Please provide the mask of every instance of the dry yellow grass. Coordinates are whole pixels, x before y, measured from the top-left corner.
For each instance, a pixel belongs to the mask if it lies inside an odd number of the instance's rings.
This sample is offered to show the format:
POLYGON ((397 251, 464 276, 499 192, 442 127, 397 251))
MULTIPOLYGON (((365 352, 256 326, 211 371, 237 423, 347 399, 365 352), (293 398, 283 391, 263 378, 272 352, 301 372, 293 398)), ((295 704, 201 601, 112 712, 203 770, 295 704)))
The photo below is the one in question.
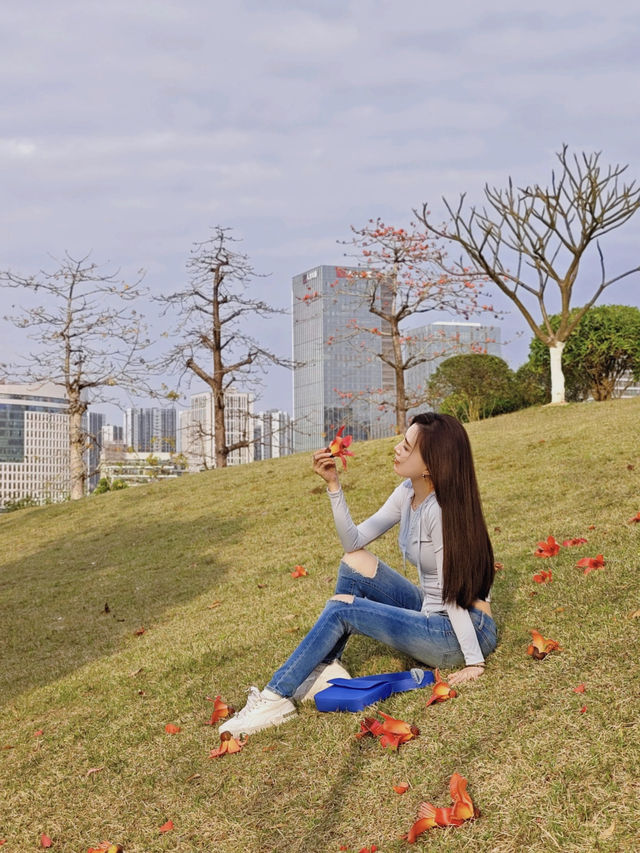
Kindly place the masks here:
MULTIPOLYGON (((42 831, 54 838, 54 849, 79 853, 106 838, 123 844, 126 853, 165 851, 338 851, 343 844, 354 852, 374 842, 382 853, 406 849, 399 836, 410 827, 421 799, 448 805, 448 779, 455 770, 465 776, 482 817, 474 822, 422 836, 417 845, 448 851, 635 851, 640 830, 637 806, 640 774, 638 631, 640 526, 626 523, 640 508, 640 457, 637 441, 640 400, 528 410, 469 426, 496 558, 505 564, 494 587, 494 607, 502 638, 482 680, 463 688, 456 700, 427 708, 421 691, 395 696, 380 705, 387 712, 420 725, 422 735, 393 754, 372 740, 355 741, 359 715, 319 713, 307 706, 292 723, 254 736, 241 754, 210 761, 208 753, 218 740, 207 722, 215 693, 240 706, 249 683, 264 684, 330 596, 340 551, 321 483, 311 474, 308 456, 291 457, 92 498, 78 503, 18 512, 1 518, 0 611, 4 642, 0 672, 0 837, 12 853, 36 850, 42 831), (543 562, 531 556, 537 541, 553 533, 558 540, 584 535, 590 543, 543 562), (531 627, 560 641, 563 651, 536 663, 525 654, 531 627), (606 568, 585 576, 574 565, 579 556, 605 554, 606 568), (553 584, 535 585, 531 574, 552 563, 553 584), (289 572, 298 563, 307 566, 309 577, 293 580, 289 572), (391 787, 403 779, 412 785, 401 797, 391 787), (170 817, 176 828, 163 836, 157 829, 170 817), (169 721, 182 727, 176 736, 163 731, 169 721), (583 695, 572 692, 579 682, 587 686, 583 695)), ((355 519, 374 511, 394 485, 390 439, 358 445, 343 484, 355 519)), ((354 674, 406 668, 412 663, 366 638, 353 638, 344 659, 354 674)), ((398 562, 394 533, 375 549, 392 564, 398 562)))

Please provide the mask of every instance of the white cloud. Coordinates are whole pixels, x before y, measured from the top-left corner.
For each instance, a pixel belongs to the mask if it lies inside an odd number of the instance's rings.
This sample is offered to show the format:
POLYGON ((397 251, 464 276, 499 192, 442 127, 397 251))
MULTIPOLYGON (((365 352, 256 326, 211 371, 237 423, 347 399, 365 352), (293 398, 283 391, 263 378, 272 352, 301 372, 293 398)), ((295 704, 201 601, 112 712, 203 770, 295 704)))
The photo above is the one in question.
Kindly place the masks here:
MULTIPOLYGON (((440 195, 481 200, 484 183, 503 185, 510 173, 518 184, 547 180, 563 140, 577 150, 602 149, 604 162, 630 162, 629 177, 640 176, 637 41, 640 11, 626 1, 540 0, 527 12, 509 0, 463 1, 447 5, 414 0, 346 0, 213 3, 208 0, 160 0, 151 4, 93 0, 25 1, 3 10, 4 43, 0 63, 4 100, 0 126, 0 174, 6 201, 0 214, 3 258, 27 272, 46 265, 47 253, 93 249, 96 260, 149 269, 155 291, 170 286, 182 272, 190 245, 216 223, 235 226, 257 268, 274 271, 270 289, 278 304, 287 304, 291 274, 342 254, 334 241, 373 215, 404 223, 424 200, 441 215, 440 195)), ((630 256, 639 236, 640 218, 608 241, 608 263, 630 256)), ((273 404, 288 405, 288 386, 273 404)), ((286 339, 287 323, 277 332, 286 339)))

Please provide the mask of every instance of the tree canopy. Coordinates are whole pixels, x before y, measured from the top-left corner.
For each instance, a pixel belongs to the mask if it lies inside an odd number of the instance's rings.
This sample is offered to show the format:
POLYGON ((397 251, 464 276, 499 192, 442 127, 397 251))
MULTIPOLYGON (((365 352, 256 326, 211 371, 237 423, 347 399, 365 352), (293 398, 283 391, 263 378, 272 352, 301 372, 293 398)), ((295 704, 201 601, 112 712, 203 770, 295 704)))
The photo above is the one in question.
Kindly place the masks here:
POLYGON ((453 415, 463 421, 473 421, 514 410, 520 407, 521 401, 515 376, 504 360, 494 355, 472 353, 453 356, 442 363, 431 378, 429 385, 429 395, 432 403, 437 404, 441 412, 453 415))
MULTIPOLYGON (((626 376, 630 380, 640 380, 640 310, 636 307, 621 305, 595 306, 583 315, 575 332, 568 340, 563 353, 563 367, 567 383, 567 397, 572 400, 583 400, 590 396, 595 400, 605 400, 618 395, 624 390, 626 376)), ((535 337, 530 344, 529 365, 539 373, 549 367, 549 350, 535 337)), ((551 327, 559 326, 561 321, 560 314, 550 316, 551 327)), ((576 308, 573 312, 577 313, 582 309, 576 308)))

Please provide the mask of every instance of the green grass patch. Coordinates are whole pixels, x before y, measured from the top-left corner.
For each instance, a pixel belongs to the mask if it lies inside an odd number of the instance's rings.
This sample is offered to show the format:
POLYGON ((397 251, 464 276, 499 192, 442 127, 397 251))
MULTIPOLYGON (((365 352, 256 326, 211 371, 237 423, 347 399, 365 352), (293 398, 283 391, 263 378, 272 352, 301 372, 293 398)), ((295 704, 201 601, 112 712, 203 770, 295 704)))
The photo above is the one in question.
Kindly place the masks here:
MULTIPOLYGON (((637 849, 640 764, 638 635, 640 526, 626 523, 640 508, 639 399, 526 410, 469 426, 489 528, 501 569, 494 585, 493 604, 501 641, 481 680, 462 687, 458 699, 425 709, 425 690, 394 696, 379 707, 420 726, 422 736, 390 754, 372 740, 355 740, 360 715, 319 713, 306 705, 294 721, 252 737, 242 753, 210 761, 207 753, 219 742, 214 728, 206 726, 216 693, 240 708, 249 684, 263 685, 311 625, 331 592, 341 552, 322 483, 310 472, 310 453, 207 473, 56 506, 25 510, 1 517, 0 606, 2 653, 0 668, 0 834, 10 852, 37 850, 42 831, 54 838, 54 849, 82 853, 105 838, 122 843, 126 853, 213 851, 334 851, 376 844, 382 853, 407 849, 398 836, 407 831, 422 799, 448 806, 448 779, 455 770, 465 776, 482 817, 459 828, 429 831, 417 844, 438 851, 616 851, 637 849), (558 540, 583 535, 590 543, 543 561, 532 556, 537 541, 553 534, 558 540), (531 627, 559 641, 563 650, 537 663, 525 654, 531 627), (607 567, 584 576, 575 561, 601 552, 607 567), (554 570, 551 585, 534 584, 532 574, 542 568, 554 570), (403 797, 393 793, 392 784, 405 780, 413 786, 403 797), (294 581, 289 572, 300 562, 310 575, 294 581), (176 829, 162 836, 157 829, 170 817, 176 829), (171 737, 163 729, 171 721, 183 730, 171 737)), ((377 508, 397 483, 391 467, 393 439, 358 444, 343 483, 354 519, 361 520, 377 508)), ((355 675, 408 668, 413 662, 369 639, 356 636, 348 644, 344 662, 355 675)), ((384 560, 399 566, 395 530, 373 547, 384 560)))

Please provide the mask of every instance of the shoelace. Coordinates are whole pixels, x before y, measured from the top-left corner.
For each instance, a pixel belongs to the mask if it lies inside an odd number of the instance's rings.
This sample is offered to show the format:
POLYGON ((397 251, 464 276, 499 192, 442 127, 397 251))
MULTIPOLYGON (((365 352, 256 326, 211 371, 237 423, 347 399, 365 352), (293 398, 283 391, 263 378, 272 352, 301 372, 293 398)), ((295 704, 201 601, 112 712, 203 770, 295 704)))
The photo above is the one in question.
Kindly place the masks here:
POLYGON ((235 714, 236 718, 242 719, 260 703, 258 702, 264 701, 261 696, 259 689, 252 685, 247 691, 248 697, 245 707, 235 714))

